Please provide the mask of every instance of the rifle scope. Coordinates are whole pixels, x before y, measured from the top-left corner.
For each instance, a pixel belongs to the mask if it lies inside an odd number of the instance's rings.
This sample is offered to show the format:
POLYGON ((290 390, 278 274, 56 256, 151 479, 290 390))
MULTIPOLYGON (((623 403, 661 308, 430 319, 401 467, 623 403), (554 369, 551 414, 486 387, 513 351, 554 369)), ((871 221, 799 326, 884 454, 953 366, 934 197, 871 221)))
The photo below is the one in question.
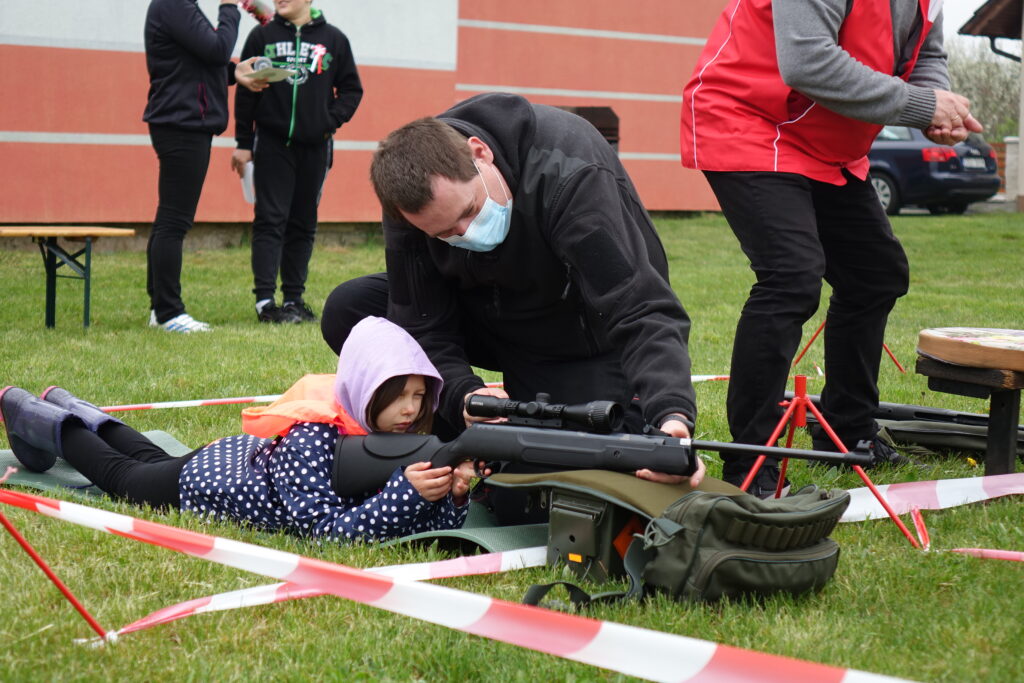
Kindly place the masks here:
POLYGON ((465 404, 468 415, 488 418, 503 417, 508 418, 511 423, 533 425, 546 425, 567 428, 573 426, 596 433, 610 433, 620 431, 622 426, 624 414, 621 405, 612 401, 592 401, 585 404, 554 404, 548 402, 549 396, 543 393, 537 395, 536 400, 527 402, 482 395, 471 395, 465 404))

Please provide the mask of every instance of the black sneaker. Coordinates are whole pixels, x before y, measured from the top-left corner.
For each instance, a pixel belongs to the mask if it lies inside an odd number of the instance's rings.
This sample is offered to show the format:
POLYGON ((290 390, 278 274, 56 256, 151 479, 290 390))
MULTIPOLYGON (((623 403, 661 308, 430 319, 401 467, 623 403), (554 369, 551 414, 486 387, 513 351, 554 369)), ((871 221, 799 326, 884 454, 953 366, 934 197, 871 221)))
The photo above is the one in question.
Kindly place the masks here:
MULTIPOLYGON (((868 442, 873 458, 872 464, 864 467, 866 469, 880 465, 900 466, 913 464, 920 465, 918 462, 901 454, 886 433, 880 431, 868 442)), ((813 431, 813 449, 829 452, 837 452, 838 450, 835 446, 825 435, 823 430, 813 431)), ((843 464, 828 463, 833 467, 842 467, 843 464)), ((846 447, 852 451, 858 444, 846 447)))
POLYGON ((298 317, 299 322, 316 322, 318 318, 308 305, 303 301, 285 301, 281 309, 298 317))
POLYGON ((871 443, 870 447, 873 454, 873 460, 872 467, 880 465, 885 465, 900 466, 914 464, 921 464, 899 453, 893 445, 879 434, 875 436, 871 443))
MULTIPOLYGON (((775 497, 780 475, 780 471, 776 465, 765 463, 758 471, 746 492, 759 498, 764 499, 775 497)), ((740 488, 750 470, 745 470, 738 476, 731 474, 724 474, 722 479, 740 488)), ((781 493, 781 497, 787 496, 790 489, 790 481, 785 479, 781 493)))
POLYGON ((279 307, 272 301, 265 305, 257 314, 258 320, 262 323, 285 324, 297 324, 303 321, 298 316, 298 315, 284 307, 279 307))

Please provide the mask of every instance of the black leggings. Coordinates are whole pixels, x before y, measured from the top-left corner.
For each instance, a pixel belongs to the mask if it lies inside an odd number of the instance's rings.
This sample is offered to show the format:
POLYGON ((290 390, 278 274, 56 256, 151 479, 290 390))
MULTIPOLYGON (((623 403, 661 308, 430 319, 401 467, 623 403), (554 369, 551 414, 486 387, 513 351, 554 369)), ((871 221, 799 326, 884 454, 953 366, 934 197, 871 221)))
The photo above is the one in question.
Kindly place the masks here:
POLYGON ((209 164, 212 135, 206 132, 181 129, 171 126, 149 124, 150 136, 159 160, 159 178, 158 185, 159 203, 147 246, 147 291, 158 322, 162 323, 186 312, 181 297, 181 279, 183 243, 186 233, 191 229, 209 164))
POLYGON ((184 466, 199 450, 178 458, 172 456, 140 433, 124 424, 106 423, 95 433, 80 425, 66 423, 62 429, 61 444, 64 457, 72 466, 107 494, 137 504, 147 504, 154 507, 180 507, 179 483, 180 473, 184 466))

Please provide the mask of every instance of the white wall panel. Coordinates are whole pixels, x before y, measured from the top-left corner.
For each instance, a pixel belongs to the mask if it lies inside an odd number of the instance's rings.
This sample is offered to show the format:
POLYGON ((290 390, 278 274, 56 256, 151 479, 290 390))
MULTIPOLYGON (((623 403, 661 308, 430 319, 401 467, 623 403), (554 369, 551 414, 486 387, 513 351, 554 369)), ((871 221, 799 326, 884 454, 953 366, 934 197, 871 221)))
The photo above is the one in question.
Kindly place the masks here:
MULTIPOLYGON (((458 0, 318 0, 314 5, 323 11, 328 21, 342 29, 351 40, 357 63, 363 65, 434 69, 454 71, 456 66, 458 0)), ((143 0, 96 0, 92 2, 76 0, 1 0, 0 5, 0 44, 137 52, 143 52, 143 27, 148 3, 143 0)), ((249 31, 257 23, 244 12, 236 54, 249 31)), ((216 19, 219 2, 215 0, 199 0, 199 5, 212 20, 216 19)))

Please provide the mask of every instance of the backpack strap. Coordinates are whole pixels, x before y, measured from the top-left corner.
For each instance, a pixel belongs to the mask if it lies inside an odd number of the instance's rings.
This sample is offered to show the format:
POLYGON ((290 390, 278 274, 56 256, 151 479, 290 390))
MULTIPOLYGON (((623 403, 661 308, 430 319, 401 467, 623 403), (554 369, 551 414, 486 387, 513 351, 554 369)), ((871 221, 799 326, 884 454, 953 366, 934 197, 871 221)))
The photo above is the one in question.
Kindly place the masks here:
POLYGON ((623 563, 629 583, 626 591, 612 591, 592 594, 588 593, 577 585, 566 581, 559 581, 546 584, 536 584, 529 587, 522 602, 529 605, 539 605, 542 599, 557 586, 565 586, 573 609, 579 610, 595 603, 612 603, 624 600, 641 600, 644 596, 644 584, 642 578, 643 571, 647 564, 656 554, 656 548, 646 548, 642 537, 636 536, 631 542, 623 559, 623 563))

